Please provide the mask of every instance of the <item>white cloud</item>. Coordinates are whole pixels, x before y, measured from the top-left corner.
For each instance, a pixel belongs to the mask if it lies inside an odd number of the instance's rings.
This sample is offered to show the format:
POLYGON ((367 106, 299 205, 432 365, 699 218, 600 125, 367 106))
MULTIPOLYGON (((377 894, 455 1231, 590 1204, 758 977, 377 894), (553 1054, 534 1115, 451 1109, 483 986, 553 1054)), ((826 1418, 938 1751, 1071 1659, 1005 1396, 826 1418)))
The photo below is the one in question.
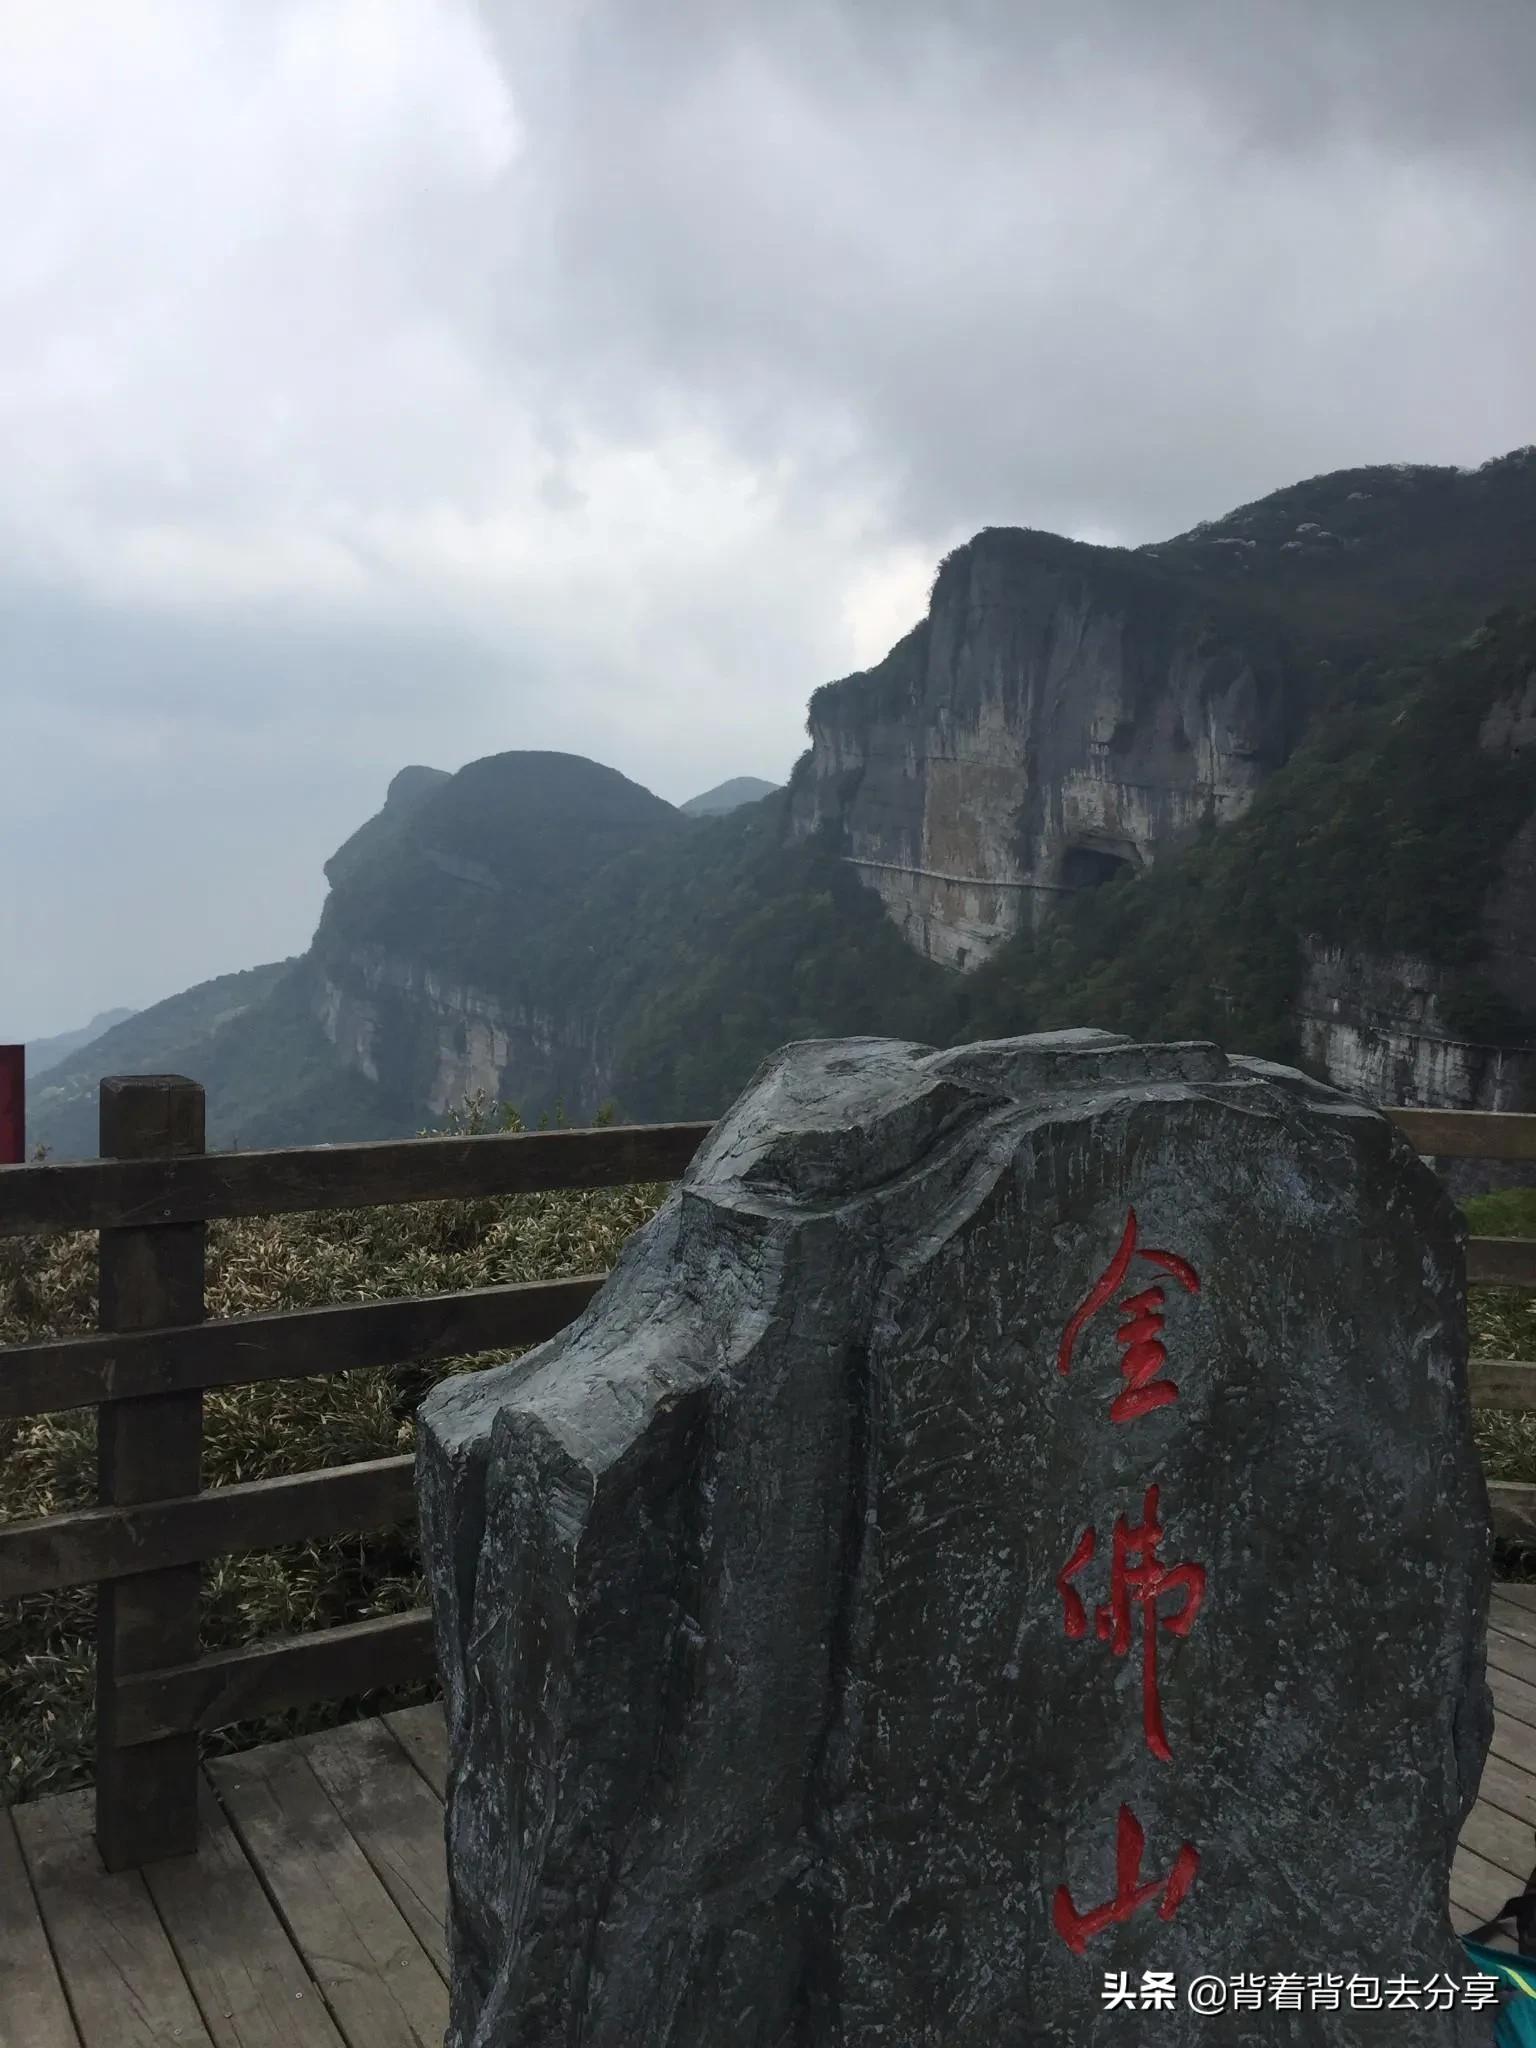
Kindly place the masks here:
POLYGON ((924 617, 936 564, 930 550, 911 546, 895 549, 853 573, 842 604, 842 617, 854 654, 855 667, 873 666, 891 646, 924 617))

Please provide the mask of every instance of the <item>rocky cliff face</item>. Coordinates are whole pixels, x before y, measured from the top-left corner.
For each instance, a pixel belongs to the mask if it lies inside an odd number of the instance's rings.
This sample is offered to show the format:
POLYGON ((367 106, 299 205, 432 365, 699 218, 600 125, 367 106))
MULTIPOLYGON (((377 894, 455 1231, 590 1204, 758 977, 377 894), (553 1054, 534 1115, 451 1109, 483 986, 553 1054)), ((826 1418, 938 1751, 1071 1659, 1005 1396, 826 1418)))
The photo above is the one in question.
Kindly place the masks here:
POLYGON ((537 1109, 558 1101, 589 1108, 605 1099, 611 1088, 610 1056, 595 1025, 578 1014, 503 999, 411 960, 375 947, 356 947, 316 963, 311 1010, 344 1066, 436 1118, 450 1113, 475 1094, 537 1109))
MULTIPOLYGON (((1536 1043, 1492 1045, 1457 1035, 1449 1027, 1445 1012, 1456 985, 1456 972, 1409 955, 1390 956, 1307 944, 1302 985, 1293 1016, 1303 1057, 1335 1086, 1367 1102, 1427 1108, 1527 1113, 1536 1102, 1536 1043)), ((1530 1177, 1527 1164, 1444 1158, 1436 1163, 1451 1193, 1461 1199, 1497 1188, 1526 1186, 1530 1177)))
MULTIPOLYGON (((1508 842, 1493 886, 1483 902, 1479 930, 1485 948, 1489 978, 1500 993, 1515 1009, 1536 1016, 1536 814, 1534 810, 1508 842)), ((1513 762, 1536 755, 1536 668, 1534 664, 1511 690, 1496 699, 1480 726, 1478 740, 1484 753, 1513 762)))
POLYGON ((478 1092, 536 1115, 559 1104, 592 1111, 609 1094, 611 1061, 579 970, 597 959, 598 930, 582 936, 583 919, 592 920, 598 876, 689 829, 674 808, 614 771, 580 757, 550 752, 514 752, 473 761, 450 778, 430 769, 410 768, 392 781, 385 805, 326 865, 332 888, 307 963, 307 1008, 346 1070, 374 1086, 393 1113, 416 1122, 442 1116, 478 1092))
MULTIPOLYGON (((1171 540, 1134 551, 1094 548, 1030 530, 988 529, 947 560, 936 582, 928 618, 875 669, 818 690, 810 707, 811 754, 796 773, 795 830, 829 827, 913 947, 950 966, 972 968, 1010 932, 1037 924, 1062 894, 1152 861, 1207 819, 1222 824, 1241 814, 1262 779, 1287 756, 1307 718, 1310 689, 1366 660, 1421 658, 1453 644, 1500 605, 1536 602, 1536 446, 1466 469, 1399 464, 1334 472, 1290 486, 1171 540)), ((1509 714, 1514 728, 1536 725, 1536 708, 1509 714)))
POLYGON ((1244 632, 1149 562, 1035 533, 991 529, 952 556, 939 573, 928 618, 875 669, 818 690, 810 705, 811 754, 797 774, 792 818, 798 835, 827 827, 917 951, 955 968, 973 968, 1011 932, 1038 922, 1058 896, 1148 864, 1201 826, 1239 816, 1263 777, 1285 757, 1299 718, 1276 635, 1260 629, 1244 632))
POLYGON ((1305 970, 1294 1016, 1305 1057, 1345 1091, 1377 1103, 1500 1111, 1527 1110, 1536 1078, 1536 1045, 1494 1046, 1458 1036, 1449 1028, 1444 1009, 1457 977, 1453 971, 1411 956, 1384 956, 1313 944, 1305 948, 1305 970))
MULTIPOLYGON (((1446 1011, 1464 977, 1459 971, 1409 956, 1383 956, 1309 946, 1296 1016, 1304 1052, 1338 1085, 1375 1101, 1430 1107, 1521 1112, 1536 1106, 1536 1033, 1525 1042, 1490 1044, 1457 1032, 1446 1011)), ((1509 840, 1477 920, 1483 955, 1478 966, 1489 987, 1515 1012, 1536 1016, 1536 814, 1531 814, 1509 840)), ((1536 746, 1536 668, 1494 701, 1479 727, 1478 745, 1488 755, 1513 760, 1536 746)), ((1446 1162, 1456 1192, 1471 1193, 1492 1185, 1524 1185, 1525 1167, 1497 1168, 1486 1162, 1446 1162)))
MULTIPOLYGON (((943 565, 926 619, 876 668, 818 691, 810 707, 811 750, 793 780, 794 830, 826 832, 914 949, 951 968, 976 968, 1013 932, 1039 924, 1071 893, 1157 862, 1209 823, 1230 824, 1291 753, 1339 678, 1357 668, 1365 650, 1413 670, 1425 641, 1469 664, 1464 685, 1476 690, 1477 650, 1498 637, 1457 613, 1462 596, 1509 570, 1504 554, 1531 527, 1533 463, 1523 450, 1473 473, 1421 469, 1340 473, 1288 491, 1160 547, 1125 554, 1017 531, 986 531, 943 565), (1456 555, 1455 573, 1433 571, 1434 548, 1456 555), (1456 534, 1463 522, 1477 530, 1472 560, 1456 534), (1420 585, 1416 612, 1402 595, 1403 578, 1420 585)), ((1505 685, 1476 728, 1458 729, 1423 816, 1409 820, 1407 788, 1341 785, 1338 800, 1355 819, 1356 861, 1398 829, 1445 843, 1448 873, 1464 882, 1451 922, 1440 918, 1428 956, 1350 933, 1351 862, 1340 855, 1334 941, 1304 940, 1288 1009, 1303 1055, 1338 1086, 1375 1101, 1510 1111, 1536 1103, 1536 982, 1536 811, 1501 818, 1509 838, 1494 868, 1478 865, 1443 822, 1477 780, 1464 772, 1468 748, 1503 762, 1536 753, 1536 668, 1505 685)), ((1339 837, 1340 818, 1302 805, 1290 789, 1277 812, 1312 842, 1339 837)), ((1283 863, 1283 832, 1269 837, 1283 863)))

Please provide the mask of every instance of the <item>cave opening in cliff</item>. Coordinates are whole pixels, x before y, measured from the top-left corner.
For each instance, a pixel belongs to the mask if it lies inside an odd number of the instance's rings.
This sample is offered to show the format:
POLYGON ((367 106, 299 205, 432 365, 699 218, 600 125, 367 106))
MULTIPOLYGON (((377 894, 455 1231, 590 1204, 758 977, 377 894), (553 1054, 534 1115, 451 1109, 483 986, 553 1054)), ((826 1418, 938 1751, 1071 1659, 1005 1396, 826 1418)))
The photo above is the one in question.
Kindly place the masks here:
POLYGON ((1137 863, 1131 858, 1101 847, 1089 846, 1072 846, 1065 851, 1060 877, 1064 885, 1075 890, 1096 888, 1123 876, 1135 875, 1137 863))

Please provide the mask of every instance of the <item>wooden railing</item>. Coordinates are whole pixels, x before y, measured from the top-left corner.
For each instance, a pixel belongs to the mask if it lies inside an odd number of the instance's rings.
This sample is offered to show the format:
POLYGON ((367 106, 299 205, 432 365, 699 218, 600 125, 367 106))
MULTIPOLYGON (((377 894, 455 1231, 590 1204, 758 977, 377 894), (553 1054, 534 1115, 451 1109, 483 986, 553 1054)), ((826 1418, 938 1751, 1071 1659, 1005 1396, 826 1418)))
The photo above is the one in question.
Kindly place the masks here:
POLYGON ((0 1236, 88 1229, 99 1231, 101 1334, 0 1349, 0 1418, 96 1405, 100 1440, 98 1507, 0 1526, 0 1599, 97 1584, 96 1833, 107 1867, 121 1869, 195 1847, 198 1732, 257 1714, 430 1677, 435 1666, 426 1610, 198 1655, 197 1620, 201 1563, 224 1554, 395 1526, 414 1517, 413 1459, 402 1456, 205 1490, 199 1486, 204 1389, 444 1358, 541 1342, 571 1322, 601 1284, 604 1275, 204 1322, 204 1239, 208 1219, 665 1182, 680 1175, 710 1126, 695 1124, 418 1139, 265 1152, 205 1153, 203 1089, 179 1077, 138 1077, 101 1083, 100 1161, 0 1168, 0 1236))
MULTIPOLYGON (((207 1388, 441 1359, 540 1342, 569 1324, 601 1284, 604 1275, 204 1322, 205 1225, 209 1219, 663 1182, 679 1177, 710 1127, 703 1123, 409 1140, 248 1153, 206 1154, 202 1088, 178 1076, 104 1080, 99 1161, 0 1167, 0 1236, 79 1230, 99 1231, 101 1334, 0 1349, 0 1419, 93 1405, 99 1411, 99 1506, 0 1526, 0 1599, 97 1584, 96 1829, 107 1867, 122 1869, 196 1847, 198 1734, 243 1718, 431 1677, 434 1651, 425 1609, 200 1655, 197 1630, 201 1564, 224 1554, 395 1526, 415 1515, 412 1460, 405 1456, 202 1490, 202 1395, 207 1388)), ((1536 1161, 1536 1117, 1393 1109, 1417 1149, 1433 1156, 1536 1161)), ((1473 1239, 1469 1267, 1474 1284, 1536 1287, 1536 1242, 1473 1239)), ((1536 1363, 1501 1362, 1474 1366, 1473 1399, 1483 1407, 1536 1407, 1536 1363)), ((1536 1536, 1536 1486, 1493 1486, 1499 1533, 1536 1536)))
MULTIPOLYGON (((1529 1164, 1536 1180, 1536 1115, 1469 1111, 1445 1111, 1392 1107, 1386 1111, 1425 1157, 1529 1164)), ((1472 1236, 1466 1249, 1469 1285, 1536 1290, 1536 1239, 1506 1239, 1472 1236)), ((1468 1373, 1474 1408, 1519 1411, 1536 1409, 1536 1361, 1473 1359, 1468 1373)), ((1536 1484, 1490 1480, 1488 1488, 1495 1536, 1507 1541, 1536 1542, 1536 1484)))

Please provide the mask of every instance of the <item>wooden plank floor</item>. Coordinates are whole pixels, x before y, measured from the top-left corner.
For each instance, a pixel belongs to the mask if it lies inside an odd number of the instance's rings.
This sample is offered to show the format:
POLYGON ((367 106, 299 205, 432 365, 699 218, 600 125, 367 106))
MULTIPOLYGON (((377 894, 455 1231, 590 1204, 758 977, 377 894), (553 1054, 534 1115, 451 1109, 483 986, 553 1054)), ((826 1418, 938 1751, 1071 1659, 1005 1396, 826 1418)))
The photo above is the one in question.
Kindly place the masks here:
MULTIPOLYGON (((205 1768, 203 1841, 197 1854, 114 1876, 103 1871, 91 1834, 91 1793, 69 1792, 0 1813, 0 2048, 440 2048, 448 2014, 442 1802, 447 1747, 439 1708, 426 1706, 212 1761, 205 1768)), ((1536 1864, 1536 1586, 1500 1585, 1489 1610, 1488 1665, 1497 1721, 1477 1804, 1465 1827, 1451 1877, 1452 1922, 1463 1932, 1502 1906, 1536 1864)))
POLYGON ((104 1871, 93 1843, 91 1791, 69 1792, 0 1812, 0 2048, 441 2048, 448 2015, 442 1803, 446 1748, 440 1709, 427 1706, 211 1761, 204 1769, 202 1841, 197 1854, 114 1875, 104 1871))

